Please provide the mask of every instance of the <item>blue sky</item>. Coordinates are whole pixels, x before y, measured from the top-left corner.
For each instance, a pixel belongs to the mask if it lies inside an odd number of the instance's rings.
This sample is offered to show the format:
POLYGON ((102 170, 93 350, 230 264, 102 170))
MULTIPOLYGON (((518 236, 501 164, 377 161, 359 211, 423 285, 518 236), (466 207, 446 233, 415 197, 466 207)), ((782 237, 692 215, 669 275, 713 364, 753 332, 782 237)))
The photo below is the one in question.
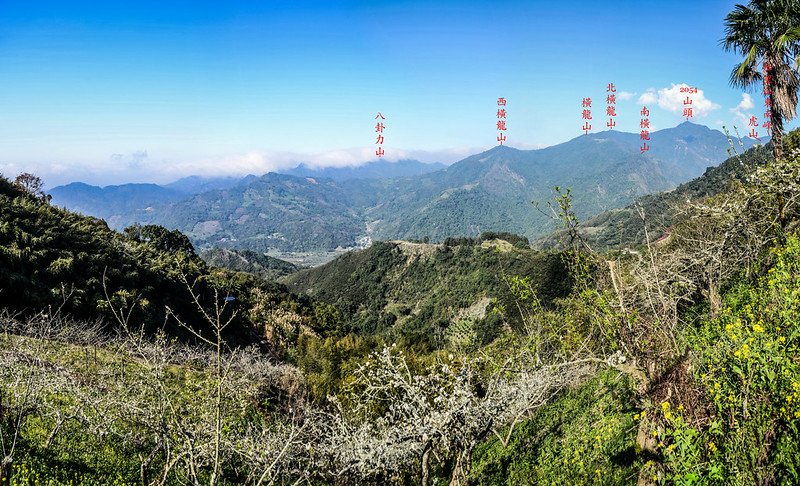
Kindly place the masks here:
MULTIPOLYGON (((375 153, 374 115, 379 111, 387 117, 384 147, 390 160, 408 155, 427 161, 451 162, 496 144, 496 98, 507 98, 508 146, 529 149, 563 142, 581 134, 580 101, 587 96, 594 98, 595 132, 602 126, 606 85, 611 82, 631 97, 618 102, 617 130, 638 131, 640 97, 652 88, 651 123, 656 129, 674 126, 683 119, 670 110, 670 87, 683 83, 701 88, 706 109, 693 120, 713 127, 735 124, 742 93, 728 86, 728 75, 737 58, 719 48, 723 19, 736 3, 727 1, 507 2, 235 2, 151 2, 63 2, 0 0, 0 172, 10 175, 27 169, 42 174, 49 185, 74 180, 107 183, 130 181, 167 181, 187 174, 261 173, 302 161, 322 165, 354 164, 375 153)), ((763 97, 752 92, 751 103, 744 102, 738 118, 751 112, 763 118, 763 97)))

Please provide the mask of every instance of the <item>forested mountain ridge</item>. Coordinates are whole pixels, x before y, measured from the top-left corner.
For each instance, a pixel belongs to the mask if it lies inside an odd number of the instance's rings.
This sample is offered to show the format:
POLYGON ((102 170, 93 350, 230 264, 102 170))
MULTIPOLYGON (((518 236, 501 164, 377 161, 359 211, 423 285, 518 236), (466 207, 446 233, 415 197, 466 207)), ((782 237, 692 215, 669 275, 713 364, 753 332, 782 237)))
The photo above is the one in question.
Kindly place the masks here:
MULTIPOLYGON (((763 165, 769 160, 771 147, 768 145, 755 147, 733 156, 718 166, 709 168, 700 176, 669 191, 646 195, 639 198, 632 204, 623 208, 606 211, 581 223, 580 232, 588 243, 597 250, 614 249, 625 247, 633 247, 646 243, 645 222, 651 241, 661 237, 682 217, 678 214, 687 201, 695 201, 718 194, 731 188, 732 184, 746 182, 745 177, 756 167, 763 165), (643 222, 640 211, 645 215, 643 222)), ((562 233, 556 232, 536 242, 535 246, 545 248, 557 246, 562 233)), ((791 132, 790 140, 794 139, 800 132, 791 132)))
POLYGON ((200 253, 200 257, 207 263, 212 266, 239 272, 250 273, 271 281, 275 280, 279 277, 291 274, 299 270, 298 265, 273 257, 248 250, 213 248, 200 253))
MULTIPOLYGON (((797 160, 741 166, 749 175, 703 202, 703 207, 718 208, 675 223, 672 239, 654 248, 648 259, 599 254, 577 246, 557 254, 530 250, 524 237, 488 233, 477 239, 452 238, 441 244, 383 241, 323 266, 284 276, 286 283, 305 297, 263 298, 268 288, 237 273, 240 284, 227 287, 246 317, 299 368, 277 365, 252 348, 186 348, 129 335, 104 341, 63 324, 0 317, 0 377, 27 377, 27 402, 5 393, 6 409, 72 412, 48 441, 60 415, 38 415, 21 423, 5 421, 0 433, 24 437, 11 474, 42 478, 136 478, 144 470, 177 478, 210 477, 216 459, 212 448, 200 447, 174 470, 159 444, 181 451, 217 441, 230 463, 219 462, 220 472, 232 481, 247 473, 279 479, 313 474, 324 482, 338 477, 383 478, 387 468, 410 481, 423 475, 491 482, 514 476, 533 483, 555 476, 586 484, 599 476, 607 483, 627 484, 631 477, 741 477, 750 450, 779 450, 757 475, 771 474, 791 484, 796 433, 785 397, 796 395, 800 371, 792 357, 799 342, 790 317, 796 315, 800 242, 793 233, 800 219, 797 160), (742 365, 757 376, 752 397, 742 394, 742 365), (764 416, 777 418, 767 424, 780 440, 771 445, 763 443, 764 416), (154 438, 134 432, 160 423, 170 426, 154 438), (421 472, 425 448, 436 448, 427 472, 421 472), (186 389, 220 397, 219 408, 186 389), (107 430, 125 431, 125 439, 109 442, 107 430), (44 390, 54 390, 72 400, 54 402, 44 390), (123 403, 134 403, 138 413, 124 413, 123 403), (679 443, 694 451, 690 457, 680 455, 679 443), (135 459, 155 449, 153 462, 135 459), (788 221, 776 224, 781 207, 788 221), (55 452, 71 459, 61 464, 55 452), (742 415, 744 402, 753 415, 742 415)), ((92 244, 100 259, 79 261, 93 275, 108 264, 136 266, 137 252, 144 252, 158 283, 183 269, 170 263, 180 253, 196 263, 196 275, 210 277, 182 234, 157 227, 134 227, 117 237, 99 221, 52 208, 43 197, 25 193, 7 182, 0 186, 3 221, 3 287, 33 288, 26 279, 52 284, 56 269, 60 280, 98 291, 98 282, 80 281, 56 257, 81 241, 53 245, 68 227, 79 241, 95 233, 102 243, 92 244), (127 252, 106 257, 103 243, 109 236, 127 252), (27 275, 19 259, 47 271, 27 275)), ((141 283, 148 298, 164 297, 141 283)), ((202 323, 203 316, 179 312, 202 323)), ((151 305, 181 305, 175 300, 151 305)), ((23 291, 12 298, 30 299, 23 291)))
POLYGON ((570 281, 560 255, 530 250, 525 239, 510 235, 486 234, 477 239, 453 239, 441 244, 429 244, 398 241, 376 242, 370 248, 344 255, 324 265, 291 274, 281 279, 293 291, 336 306, 341 312, 349 327, 348 331, 361 335, 382 334, 416 348, 430 350, 446 347, 454 342, 470 346, 486 345, 501 334, 505 326, 519 328, 521 317, 516 313, 509 278, 524 275, 531 286, 539 289, 543 305, 548 306, 556 299, 569 293, 570 281), (507 309, 505 317, 493 310, 507 309))
POLYGON ((392 197, 381 200, 377 206, 368 211, 376 238, 420 239, 426 236, 436 242, 451 236, 476 236, 484 231, 501 231, 516 232, 531 238, 549 231, 549 220, 531 205, 531 201, 546 201, 552 198, 552 188, 559 185, 573 187, 580 195, 576 202, 576 211, 585 215, 622 204, 641 194, 667 188, 670 184, 653 161, 615 146, 603 147, 591 139, 577 139, 563 154, 545 149, 534 151, 521 151, 507 147, 499 147, 456 163, 444 171, 410 181, 393 181, 392 197), (591 168, 586 161, 596 164, 591 168))
MULTIPOLYGON (((707 168, 718 165, 721 161, 720 156, 724 157, 730 147, 728 137, 718 130, 694 123, 686 121, 673 128, 658 130, 650 133, 651 139, 646 142, 649 147, 646 155, 660 161, 661 169, 674 186, 695 178, 703 174, 707 168)), ((588 136, 599 138, 607 138, 632 149, 640 149, 643 143, 639 134, 616 131, 608 131, 588 136)), ((757 144, 752 138, 739 139, 743 151, 757 144)))
POLYGON ((154 184, 126 184, 101 187, 76 182, 62 186, 58 186, 48 191, 52 197, 52 205, 65 207, 76 212, 104 219, 112 228, 121 229, 131 224, 126 215, 138 212, 157 205, 180 200, 185 198, 185 194, 176 190, 154 184))
POLYGON ((368 211, 376 238, 419 239, 427 235, 435 242, 450 236, 476 236, 483 231, 510 231, 536 239, 555 228, 547 216, 532 208, 530 202, 535 201, 543 205, 554 196, 553 187, 572 188, 575 213, 582 218, 589 217, 605 210, 626 205, 639 196, 671 188, 727 158, 728 141, 723 133, 686 122, 674 128, 656 131, 652 134, 651 149, 647 156, 640 155, 641 142, 637 134, 609 131, 579 137, 564 143, 543 149, 523 151, 503 146, 465 159, 450 166, 446 170, 415 178, 411 181, 393 181, 393 196, 368 211))
MULTIPOLYGON (((147 222, 147 212, 158 206, 190 198, 195 195, 212 191, 225 190, 240 186, 245 186, 258 180, 257 176, 249 175, 244 177, 224 176, 213 177, 187 176, 167 184, 133 183, 100 187, 79 182, 57 186, 48 191, 52 197, 53 204, 87 215, 105 219, 111 228, 121 230, 126 226, 138 222, 147 222)), ((447 165, 436 163, 424 163, 411 159, 392 162, 377 160, 353 167, 342 167, 314 168, 301 164, 293 168, 276 172, 303 178, 308 177, 345 181, 355 179, 381 179, 422 174, 443 169, 447 165)))
POLYGON ((428 239, 439 242, 450 236, 476 236, 485 231, 507 231, 537 239, 555 228, 552 221, 530 205, 532 200, 542 203, 552 199, 554 186, 573 189, 575 212, 584 219, 603 211, 627 205, 642 195, 669 189, 725 159, 728 146, 727 138, 720 132, 690 123, 683 123, 677 127, 653 132, 650 143, 652 155, 641 155, 637 135, 611 131, 582 136, 555 146, 537 150, 519 150, 503 146, 469 157, 442 170, 399 178, 334 180, 324 178, 269 174, 226 188, 197 194, 186 199, 157 205, 147 210, 138 210, 115 219, 118 227, 137 222, 160 225, 185 232, 199 248, 218 247, 247 249, 263 252, 271 248, 286 251, 318 251, 361 246, 371 239, 428 239))
POLYGON ((349 190, 348 182, 339 182, 328 179, 303 178, 273 173, 269 173, 245 185, 202 193, 183 201, 157 207, 138 217, 150 223, 156 223, 185 232, 198 247, 216 246, 242 248, 262 252, 272 248, 284 250, 331 249, 354 246, 358 237, 366 233, 362 212, 365 204, 362 198, 373 199, 373 195, 364 188, 359 192, 349 190))
POLYGON ((213 190, 225 189, 239 185, 244 185, 257 178, 253 174, 243 177, 226 176, 214 177, 190 176, 184 177, 173 182, 161 185, 165 188, 177 191, 187 195, 192 195, 213 190))
MULTIPOLYGON (((74 318, 104 321, 108 329, 128 325, 145 328, 152 333, 159 329, 182 339, 191 339, 191 335, 175 318, 194 323, 204 333, 209 325, 199 312, 196 304, 211 305, 218 292, 223 291, 236 298, 236 307, 271 306, 292 302, 294 311, 307 327, 313 327, 311 303, 306 299, 296 299, 285 287, 240 273, 223 272, 209 267, 198 257, 191 243, 183 234, 157 226, 132 226, 123 233, 115 232, 102 220, 77 214, 50 205, 43 194, 32 194, 0 176, 0 308, 26 315, 49 308, 74 318), (199 300, 193 301, 192 291, 199 300)), ((226 334, 234 343, 258 343, 264 340, 264 323, 243 312, 232 322, 226 334)))
MULTIPOLYGON (((800 91, 800 1, 752 0, 724 17, 722 47, 740 61, 716 83, 702 73, 704 88, 721 102, 724 82, 734 87, 725 101, 738 100, 741 89, 764 92, 771 144, 707 164, 721 148, 717 132, 689 124, 651 134, 651 154, 639 154, 637 135, 602 131, 534 152, 501 147, 462 160, 447 169, 414 177, 339 180, 276 173, 245 181, 187 179, 184 189, 215 186, 186 200, 155 205, 143 215, 156 214, 187 230, 205 246, 202 260, 188 236, 153 223, 113 231, 105 222, 51 205, 41 179, 24 171, 12 181, 0 176, 0 485, 341 485, 440 486, 557 484, 557 485, 724 486, 800 485, 800 130, 782 133, 795 116, 800 91), (295 245, 302 249, 347 245, 358 234, 365 246, 316 268, 298 269, 262 250, 295 245), (546 240, 553 249, 531 249, 539 219, 563 229, 546 240), (370 237, 401 232, 413 240, 370 241, 370 237), (235 246, 241 237, 262 251, 218 247, 235 246), (524 235, 484 229, 522 226, 524 235), (592 219, 593 210, 622 206, 592 219)), ((351 93, 341 92, 336 104, 302 111, 293 91, 305 91, 296 67, 283 61, 294 56, 273 41, 319 46, 321 55, 296 59, 317 69, 311 81, 319 90, 358 86, 359 78, 375 93, 375 77, 361 78, 327 43, 357 49, 364 30, 354 20, 374 20, 374 8, 307 14, 305 6, 286 12, 301 21, 275 33, 251 7, 239 15, 203 9, 169 10, 166 17, 91 13, 126 29, 143 20, 167 27, 176 41, 223 32, 224 45, 202 42, 204 53, 156 60, 152 80, 140 75, 145 90, 104 98, 111 106, 185 89, 201 116, 240 114, 272 117, 276 127, 292 127, 281 102, 290 101, 311 135, 351 93), (197 81, 242 89, 204 98, 187 67, 230 67, 236 78, 224 85, 217 75, 197 81), (241 71, 219 56, 255 47, 257 69, 241 71), (292 84, 287 91, 268 89, 275 73, 292 84), (284 97, 256 111, 265 94, 284 97), (348 80, 321 58, 357 75, 348 80), (250 35, 265 27, 270 38, 250 35)), ((460 94, 467 94, 482 81, 481 55, 468 77, 459 61, 478 33, 473 20, 490 18, 494 11, 457 12, 446 19, 449 47, 418 40, 441 40, 441 8, 427 9, 426 22, 409 22, 405 11, 391 11, 394 32, 434 33, 419 36, 395 60, 421 60, 412 47, 420 46, 436 69, 416 61, 410 89, 388 97, 392 128, 401 128, 403 114, 391 107, 392 99, 407 101, 410 115, 415 81, 458 76, 460 94)), ((526 35, 542 23, 543 42, 509 31, 513 54, 548 47, 548 52, 581 71, 569 57, 586 45, 547 42, 549 33, 575 24, 574 9, 510 9, 526 35)), ((110 43, 109 61, 148 45, 107 35, 111 30, 59 11, 58 24, 79 23, 80 39, 56 33, 66 47, 90 47, 93 39, 110 43)), ((722 107, 685 84, 644 91, 666 112, 693 104, 699 117, 722 107)), ((707 11, 688 26, 703 34, 692 41, 693 61, 716 66, 702 44, 717 35, 707 11)), ((642 58, 643 42, 610 51, 603 44, 592 50, 593 62, 642 58)), ((33 77, 9 92, 22 94, 31 86, 43 102, 23 108, 13 120, 40 113, 48 101, 47 85, 33 77)), ((264 131, 259 119, 247 125, 220 125, 239 144, 264 131)), ((22 71, 44 46, 13 35, 22 71)), ((662 10, 655 37, 685 21, 686 9, 662 10)), ((86 59, 107 59, 88 49, 67 63, 81 67, 74 79, 89 79, 86 59)), ((184 142, 211 132, 187 119, 178 132, 184 142)), ((525 78, 522 89, 547 87, 554 94, 551 74, 525 78)), ((185 115, 199 113, 176 100, 153 114, 174 110, 185 115)), ((44 131, 60 126, 62 110, 41 119, 44 131)), ((657 58, 688 53, 678 38, 657 58)), ((738 118, 755 105, 746 93, 732 113, 738 118)), ((424 83, 425 94, 435 96, 452 83, 424 83)), ((643 78, 628 70, 625 87, 641 87, 643 78)), ((68 76, 52 76, 62 93, 71 91, 68 76)), ((130 128, 152 104, 137 103, 130 128)), ((281 9, 264 12, 269 20, 288 20, 281 9)), ((349 118, 340 109, 335 112, 345 136, 349 118)), ((298 133, 270 133, 269 140, 297 138, 298 133)), ((164 39, 159 30, 124 30, 164 39)), ((625 38, 638 39, 642 25, 635 23, 625 38)), ((74 109, 81 129, 92 118, 74 109)), ((524 115, 524 104, 510 103, 510 113, 524 115)), ((393 44, 369 37, 386 54, 393 44)), ((36 15, 34 25, 47 28, 49 18, 36 15)), ((363 63, 372 74, 388 65, 363 63)), ((505 93, 518 100, 512 79, 505 93)), ((346 107, 363 120, 358 103, 346 107)), ((377 60, 367 45, 367 56, 347 59, 377 60)), ((434 102, 459 99, 459 91, 434 102)))

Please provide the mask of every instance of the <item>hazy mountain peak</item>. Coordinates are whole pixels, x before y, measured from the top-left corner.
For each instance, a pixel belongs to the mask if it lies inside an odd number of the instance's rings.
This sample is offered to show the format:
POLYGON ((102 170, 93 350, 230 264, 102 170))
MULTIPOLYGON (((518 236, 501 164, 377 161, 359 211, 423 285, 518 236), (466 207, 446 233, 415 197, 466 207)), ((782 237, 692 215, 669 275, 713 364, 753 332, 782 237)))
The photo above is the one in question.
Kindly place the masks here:
POLYGON ((251 182, 257 177, 252 174, 244 177, 229 176, 211 177, 201 176, 195 175, 184 177, 163 186, 163 187, 174 190, 187 195, 196 194, 217 189, 224 189, 251 182))
POLYGON ((279 171, 281 173, 300 177, 327 178, 339 181, 359 179, 386 179, 398 177, 408 177, 432 172, 446 168, 446 165, 439 163, 425 163, 412 159, 404 159, 392 162, 384 159, 376 159, 357 166, 335 167, 313 167, 303 163, 291 169, 279 171))

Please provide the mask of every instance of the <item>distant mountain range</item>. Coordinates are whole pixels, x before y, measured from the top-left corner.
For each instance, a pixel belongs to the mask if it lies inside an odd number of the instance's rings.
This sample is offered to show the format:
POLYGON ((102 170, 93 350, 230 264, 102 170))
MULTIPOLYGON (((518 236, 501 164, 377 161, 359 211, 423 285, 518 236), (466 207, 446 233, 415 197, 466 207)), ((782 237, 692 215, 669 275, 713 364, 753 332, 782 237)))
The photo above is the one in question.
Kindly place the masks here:
MULTIPOLYGON (((229 189, 238 186, 245 186, 259 179, 255 174, 242 177, 216 177, 188 176, 167 184, 160 185, 148 183, 131 183, 101 187, 78 182, 58 186, 49 191, 54 205, 61 206, 88 215, 105 219, 112 228, 121 229, 128 225, 146 218, 142 215, 152 208, 188 198, 206 192, 229 189)), ((445 168, 446 165, 438 163, 424 163, 410 159, 393 162, 378 160, 370 161, 357 167, 325 168, 311 168, 303 164, 280 173, 303 177, 317 177, 342 181, 356 179, 372 179, 414 175, 427 173, 445 168)))
POLYGON ((226 189, 251 182, 258 177, 254 175, 250 175, 243 177, 211 177, 193 176, 185 177, 171 183, 164 185, 164 187, 187 195, 192 195, 213 190, 226 189))
POLYGON ((372 161, 356 167, 337 167, 313 168, 303 164, 291 169, 278 172, 299 177, 327 178, 339 181, 358 179, 382 179, 400 177, 406 177, 433 172, 446 168, 447 165, 439 163, 425 163, 409 159, 393 162, 382 160, 372 161))
POLYGON ((555 229, 553 222, 531 205, 532 200, 543 205, 554 198, 553 186, 572 189, 574 208, 579 217, 584 219, 609 209, 626 206, 639 196, 671 188, 703 173, 706 167, 716 165, 727 158, 728 140, 724 133, 691 123, 683 123, 677 127, 653 132, 648 155, 641 155, 639 135, 610 131, 578 137, 565 143, 543 149, 524 151, 502 146, 467 158, 441 171, 408 179, 392 180, 384 198, 366 211, 372 237, 382 239, 418 239, 427 236, 436 242, 453 235, 475 236, 484 231, 505 231, 523 234, 533 240, 555 229))
POLYGON ((49 192, 52 197, 52 204, 87 215, 105 219, 110 226, 117 229, 122 229, 130 220, 127 216, 151 207, 181 200, 187 197, 185 193, 166 187, 154 184, 134 183, 102 187, 94 186, 79 182, 76 182, 53 188, 49 192))
MULTIPOLYGON (((673 190, 646 195, 639 198, 631 205, 603 212, 580 224, 579 231, 592 248, 596 250, 618 249, 627 247, 632 248, 646 243, 645 223, 641 218, 638 210, 643 210, 651 243, 669 232, 670 228, 681 220, 680 209, 689 201, 694 202, 704 198, 716 195, 730 189, 733 183, 745 183, 745 175, 755 167, 762 165, 772 158, 770 145, 754 147, 739 155, 730 158, 718 166, 710 167, 700 176, 679 186, 673 190)), ((534 246, 541 248, 550 248, 558 245, 563 232, 555 232, 535 242, 534 246)))
POLYGON ((263 176, 218 180, 187 178, 163 187, 146 185, 140 194, 121 201, 114 196, 124 187, 134 192, 140 185, 112 186, 103 189, 71 184, 51 190, 54 203, 107 219, 117 229, 135 222, 159 224, 185 232, 200 247, 223 247, 256 250, 309 251, 358 246, 372 239, 429 239, 436 242, 450 236, 475 236, 485 231, 509 231, 535 239, 555 229, 552 221, 530 203, 552 201, 554 186, 572 189, 574 208, 579 217, 586 219, 607 210, 624 207, 643 195, 674 188, 726 159, 729 142, 724 133, 687 122, 676 127, 651 133, 650 152, 641 155, 639 135, 613 131, 582 136, 555 146, 537 150, 517 150, 503 145, 465 159, 443 169, 413 161, 367 163, 362 170, 347 168, 313 170, 303 166, 290 171, 298 175, 269 173, 263 176), (411 172, 408 176, 376 178, 381 169, 392 175, 411 172))
POLYGON ((254 174, 243 178, 229 177, 210 178, 197 176, 186 177, 169 184, 161 185, 149 183, 131 183, 101 187, 78 182, 55 187, 49 192, 52 197, 52 203, 83 214, 105 219, 110 226, 120 229, 129 222, 129 216, 152 207, 184 199, 192 195, 218 189, 223 189, 250 182, 258 178, 254 174))
POLYGON ((238 248, 264 252, 273 248, 285 251, 304 251, 353 246, 357 235, 364 234, 361 192, 348 190, 344 184, 328 179, 303 178, 273 173, 269 173, 248 184, 196 194, 187 199, 129 215, 128 224, 135 222, 153 223, 180 230, 188 235, 197 246, 238 248))

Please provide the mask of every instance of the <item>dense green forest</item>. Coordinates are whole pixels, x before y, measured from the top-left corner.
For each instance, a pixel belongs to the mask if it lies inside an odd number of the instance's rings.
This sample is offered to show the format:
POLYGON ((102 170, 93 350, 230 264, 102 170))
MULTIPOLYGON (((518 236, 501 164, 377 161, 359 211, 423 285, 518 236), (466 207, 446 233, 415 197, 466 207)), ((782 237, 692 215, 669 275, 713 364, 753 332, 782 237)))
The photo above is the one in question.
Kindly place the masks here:
POLYGON ((274 280, 282 276, 298 271, 297 265, 277 258, 249 250, 244 250, 214 248, 200 252, 200 257, 212 267, 224 268, 233 271, 254 274, 268 280, 274 280))
POLYGON ((342 331, 360 335, 384 334, 391 339, 419 350, 429 351, 449 345, 477 346, 491 342, 505 326, 519 330, 522 318, 516 310, 513 291, 514 278, 523 275, 531 288, 536 288, 543 305, 550 307, 555 299, 568 295, 570 284, 569 277, 560 254, 530 250, 527 239, 509 234, 484 233, 480 238, 449 238, 443 245, 408 242, 377 242, 364 251, 350 253, 322 266, 294 273, 282 279, 290 289, 336 306, 343 314, 348 328, 342 331), (516 241, 516 247, 507 240, 516 241))

